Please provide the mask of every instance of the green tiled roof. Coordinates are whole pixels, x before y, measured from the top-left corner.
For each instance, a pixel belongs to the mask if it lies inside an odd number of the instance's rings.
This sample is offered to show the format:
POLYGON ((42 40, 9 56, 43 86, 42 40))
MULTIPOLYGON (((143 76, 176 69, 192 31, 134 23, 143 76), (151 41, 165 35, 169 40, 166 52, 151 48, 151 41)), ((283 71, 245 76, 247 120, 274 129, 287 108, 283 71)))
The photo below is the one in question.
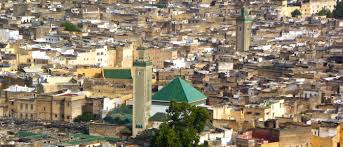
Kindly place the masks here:
POLYGON ((148 48, 143 47, 139 47, 135 50, 147 50, 148 48))
POLYGON ((33 139, 41 139, 48 138, 48 135, 44 134, 39 134, 33 133, 29 131, 18 131, 16 134, 16 136, 20 138, 33 139))
POLYGON ((151 121, 157 121, 164 122, 168 120, 168 117, 166 113, 158 112, 157 113, 153 115, 153 116, 148 119, 151 121))
POLYGON ((134 67, 135 66, 139 66, 142 67, 151 66, 152 64, 152 62, 148 61, 143 61, 137 60, 133 62, 134 67))
POLYGON ((170 101, 183 102, 190 103, 204 99, 208 98, 202 93, 196 89, 190 84, 184 80, 179 77, 177 77, 167 85, 155 94, 153 95, 152 99, 153 101, 157 101, 170 102, 170 101))
POLYGON ((132 69, 105 69, 103 70, 104 74, 104 78, 117 79, 132 79, 131 70, 132 69))
POLYGON ((73 134, 70 136, 74 138, 74 140, 68 142, 62 143, 65 145, 78 145, 87 144, 93 142, 100 141, 104 141, 114 143, 122 140, 118 138, 117 138, 102 136, 96 136, 90 135, 79 133, 75 134, 73 134))

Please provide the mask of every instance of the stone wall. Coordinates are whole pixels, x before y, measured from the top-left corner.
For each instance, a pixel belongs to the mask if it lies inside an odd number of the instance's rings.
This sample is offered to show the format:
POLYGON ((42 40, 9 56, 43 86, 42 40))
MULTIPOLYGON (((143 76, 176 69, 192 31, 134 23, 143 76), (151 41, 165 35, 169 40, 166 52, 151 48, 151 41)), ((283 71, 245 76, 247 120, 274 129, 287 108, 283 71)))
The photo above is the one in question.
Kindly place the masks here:
POLYGON ((91 135, 95 135, 100 136, 98 135, 104 136, 113 137, 117 138, 122 136, 120 132, 128 127, 120 125, 106 124, 94 123, 90 123, 89 126, 89 134, 91 135))
POLYGON ((311 142, 311 135, 312 137, 311 127, 301 126, 293 126, 295 127, 280 130, 280 139, 279 144, 281 147, 288 146, 310 146, 311 142))

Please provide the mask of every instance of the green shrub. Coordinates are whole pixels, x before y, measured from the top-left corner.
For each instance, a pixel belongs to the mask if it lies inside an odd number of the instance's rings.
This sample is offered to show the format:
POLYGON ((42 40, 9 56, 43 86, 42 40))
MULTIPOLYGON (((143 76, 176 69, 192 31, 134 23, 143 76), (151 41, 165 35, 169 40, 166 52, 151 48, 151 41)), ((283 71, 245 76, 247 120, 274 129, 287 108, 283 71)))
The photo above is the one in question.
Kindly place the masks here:
POLYGON ((84 113, 81 115, 77 116, 74 120, 74 122, 88 122, 92 120, 96 120, 96 115, 92 113, 84 113))
POLYGON ((106 117, 104 119, 105 122, 113 124, 126 125, 128 125, 132 123, 132 109, 127 106, 121 106, 121 107, 114 109, 108 113, 106 117))
POLYGON ((70 22, 65 22, 63 23, 62 24, 62 25, 66 31, 75 32, 81 32, 80 28, 76 25, 70 22))
POLYGON ((292 17, 302 16, 300 15, 302 15, 300 11, 297 9, 292 12, 291 13, 292 17))

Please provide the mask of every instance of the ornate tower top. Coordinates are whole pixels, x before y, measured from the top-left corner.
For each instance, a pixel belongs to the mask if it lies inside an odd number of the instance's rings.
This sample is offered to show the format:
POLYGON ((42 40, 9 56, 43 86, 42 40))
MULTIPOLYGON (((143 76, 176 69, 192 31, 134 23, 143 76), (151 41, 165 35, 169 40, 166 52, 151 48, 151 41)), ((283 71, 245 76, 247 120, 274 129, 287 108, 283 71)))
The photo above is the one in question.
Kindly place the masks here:
POLYGON ((240 17, 237 18, 238 21, 251 22, 254 20, 249 16, 249 11, 246 7, 242 7, 240 13, 240 17))
POLYGON ((247 8, 246 7, 242 7, 241 10, 241 17, 248 17, 249 16, 249 12, 247 8))
POLYGON ((152 65, 152 62, 148 60, 147 59, 146 50, 148 50, 148 49, 143 47, 139 47, 138 49, 137 47, 138 55, 138 59, 133 62, 133 65, 136 66, 148 66, 152 65))

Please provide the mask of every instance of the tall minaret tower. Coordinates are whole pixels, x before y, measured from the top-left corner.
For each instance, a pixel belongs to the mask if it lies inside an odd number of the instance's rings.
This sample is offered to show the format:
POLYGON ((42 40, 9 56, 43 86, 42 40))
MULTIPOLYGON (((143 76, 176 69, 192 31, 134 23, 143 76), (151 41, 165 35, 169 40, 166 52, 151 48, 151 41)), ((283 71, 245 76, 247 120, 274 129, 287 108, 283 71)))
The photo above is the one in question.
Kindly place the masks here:
POLYGON ((138 134, 146 129, 147 129, 148 124, 148 120, 150 116, 151 102, 152 79, 152 62, 146 60, 145 53, 145 48, 137 48, 139 59, 135 61, 134 60, 133 67, 133 101, 133 113, 132 136, 134 137, 138 134))
POLYGON ((250 46, 251 40, 251 28, 253 20, 254 19, 249 18, 249 12, 243 7, 241 10, 240 15, 241 16, 236 19, 236 26, 237 24, 236 31, 236 51, 248 51, 250 46))

